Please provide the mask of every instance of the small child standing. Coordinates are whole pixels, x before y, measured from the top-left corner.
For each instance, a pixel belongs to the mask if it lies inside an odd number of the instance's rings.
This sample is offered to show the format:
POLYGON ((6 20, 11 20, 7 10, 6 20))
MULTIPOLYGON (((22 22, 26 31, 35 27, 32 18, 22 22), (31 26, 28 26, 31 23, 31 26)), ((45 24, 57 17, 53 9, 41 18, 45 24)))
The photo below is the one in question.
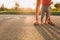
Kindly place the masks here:
POLYGON ((50 5, 52 4, 51 0, 42 0, 42 4, 41 13, 41 24, 43 24, 44 13, 45 14, 46 12, 46 17, 45 24, 48 23, 48 24, 52 24, 50 17, 50 5))

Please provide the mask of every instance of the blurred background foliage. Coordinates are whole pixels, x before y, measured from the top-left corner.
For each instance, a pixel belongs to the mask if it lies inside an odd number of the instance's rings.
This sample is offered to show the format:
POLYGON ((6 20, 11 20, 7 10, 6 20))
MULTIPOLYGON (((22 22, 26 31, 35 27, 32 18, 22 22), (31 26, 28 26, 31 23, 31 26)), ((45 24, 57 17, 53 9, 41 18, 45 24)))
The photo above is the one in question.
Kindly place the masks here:
MULTIPOLYGON (((16 7, 9 9, 4 7, 4 4, 1 5, 0 10, 0 14, 35 14, 35 9, 29 8, 25 9, 23 8, 19 8, 19 5, 16 1, 15 6, 16 7)), ((58 3, 54 4, 54 6, 55 8, 50 7, 51 11, 51 14, 54 15, 60 15, 60 3, 58 3)))

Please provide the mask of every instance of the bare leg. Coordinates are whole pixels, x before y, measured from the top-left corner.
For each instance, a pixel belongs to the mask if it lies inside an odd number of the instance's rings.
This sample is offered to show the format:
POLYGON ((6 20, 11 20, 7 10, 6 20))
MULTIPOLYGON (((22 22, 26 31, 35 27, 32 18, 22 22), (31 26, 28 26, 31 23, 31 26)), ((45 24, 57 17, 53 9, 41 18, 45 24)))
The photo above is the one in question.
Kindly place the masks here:
POLYGON ((49 15, 47 20, 48 24, 53 25, 51 26, 55 26, 55 25, 51 20, 50 15, 49 15))
POLYGON ((41 1, 39 0, 37 0, 36 11, 36 22, 38 25, 39 21, 39 17, 40 7, 41 1))

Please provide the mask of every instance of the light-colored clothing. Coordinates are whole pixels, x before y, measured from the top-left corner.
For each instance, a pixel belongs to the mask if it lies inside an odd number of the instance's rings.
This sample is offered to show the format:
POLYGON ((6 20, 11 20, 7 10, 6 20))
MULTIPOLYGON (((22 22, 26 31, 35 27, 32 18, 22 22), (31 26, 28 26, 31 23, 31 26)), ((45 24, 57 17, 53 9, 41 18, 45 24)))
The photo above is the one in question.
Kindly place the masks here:
POLYGON ((41 22, 43 22, 44 15, 46 12, 46 21, 48 17, 49 17, 50 13, 50 6, 46 6, 42 5, 41 12, 41 22))

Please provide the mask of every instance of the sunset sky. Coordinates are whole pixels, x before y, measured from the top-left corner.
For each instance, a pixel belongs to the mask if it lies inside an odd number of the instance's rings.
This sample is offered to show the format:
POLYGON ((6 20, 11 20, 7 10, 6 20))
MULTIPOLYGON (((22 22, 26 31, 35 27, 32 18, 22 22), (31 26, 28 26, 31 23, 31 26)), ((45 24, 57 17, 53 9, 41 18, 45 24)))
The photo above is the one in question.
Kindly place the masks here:
MULTIPOLYGON (((30 8, 35 9, 36 5, 35 6, 36 0, 0 0, 0 7, 2 3, 3 4, 4 4, 5 7, 10 8, 14 7, 15 6, 15 2, 18 2, 20 4, 20 8, 30 8)), ((60 0, 53 0, 53 2, 54 4, 60 2, 60 0)))

